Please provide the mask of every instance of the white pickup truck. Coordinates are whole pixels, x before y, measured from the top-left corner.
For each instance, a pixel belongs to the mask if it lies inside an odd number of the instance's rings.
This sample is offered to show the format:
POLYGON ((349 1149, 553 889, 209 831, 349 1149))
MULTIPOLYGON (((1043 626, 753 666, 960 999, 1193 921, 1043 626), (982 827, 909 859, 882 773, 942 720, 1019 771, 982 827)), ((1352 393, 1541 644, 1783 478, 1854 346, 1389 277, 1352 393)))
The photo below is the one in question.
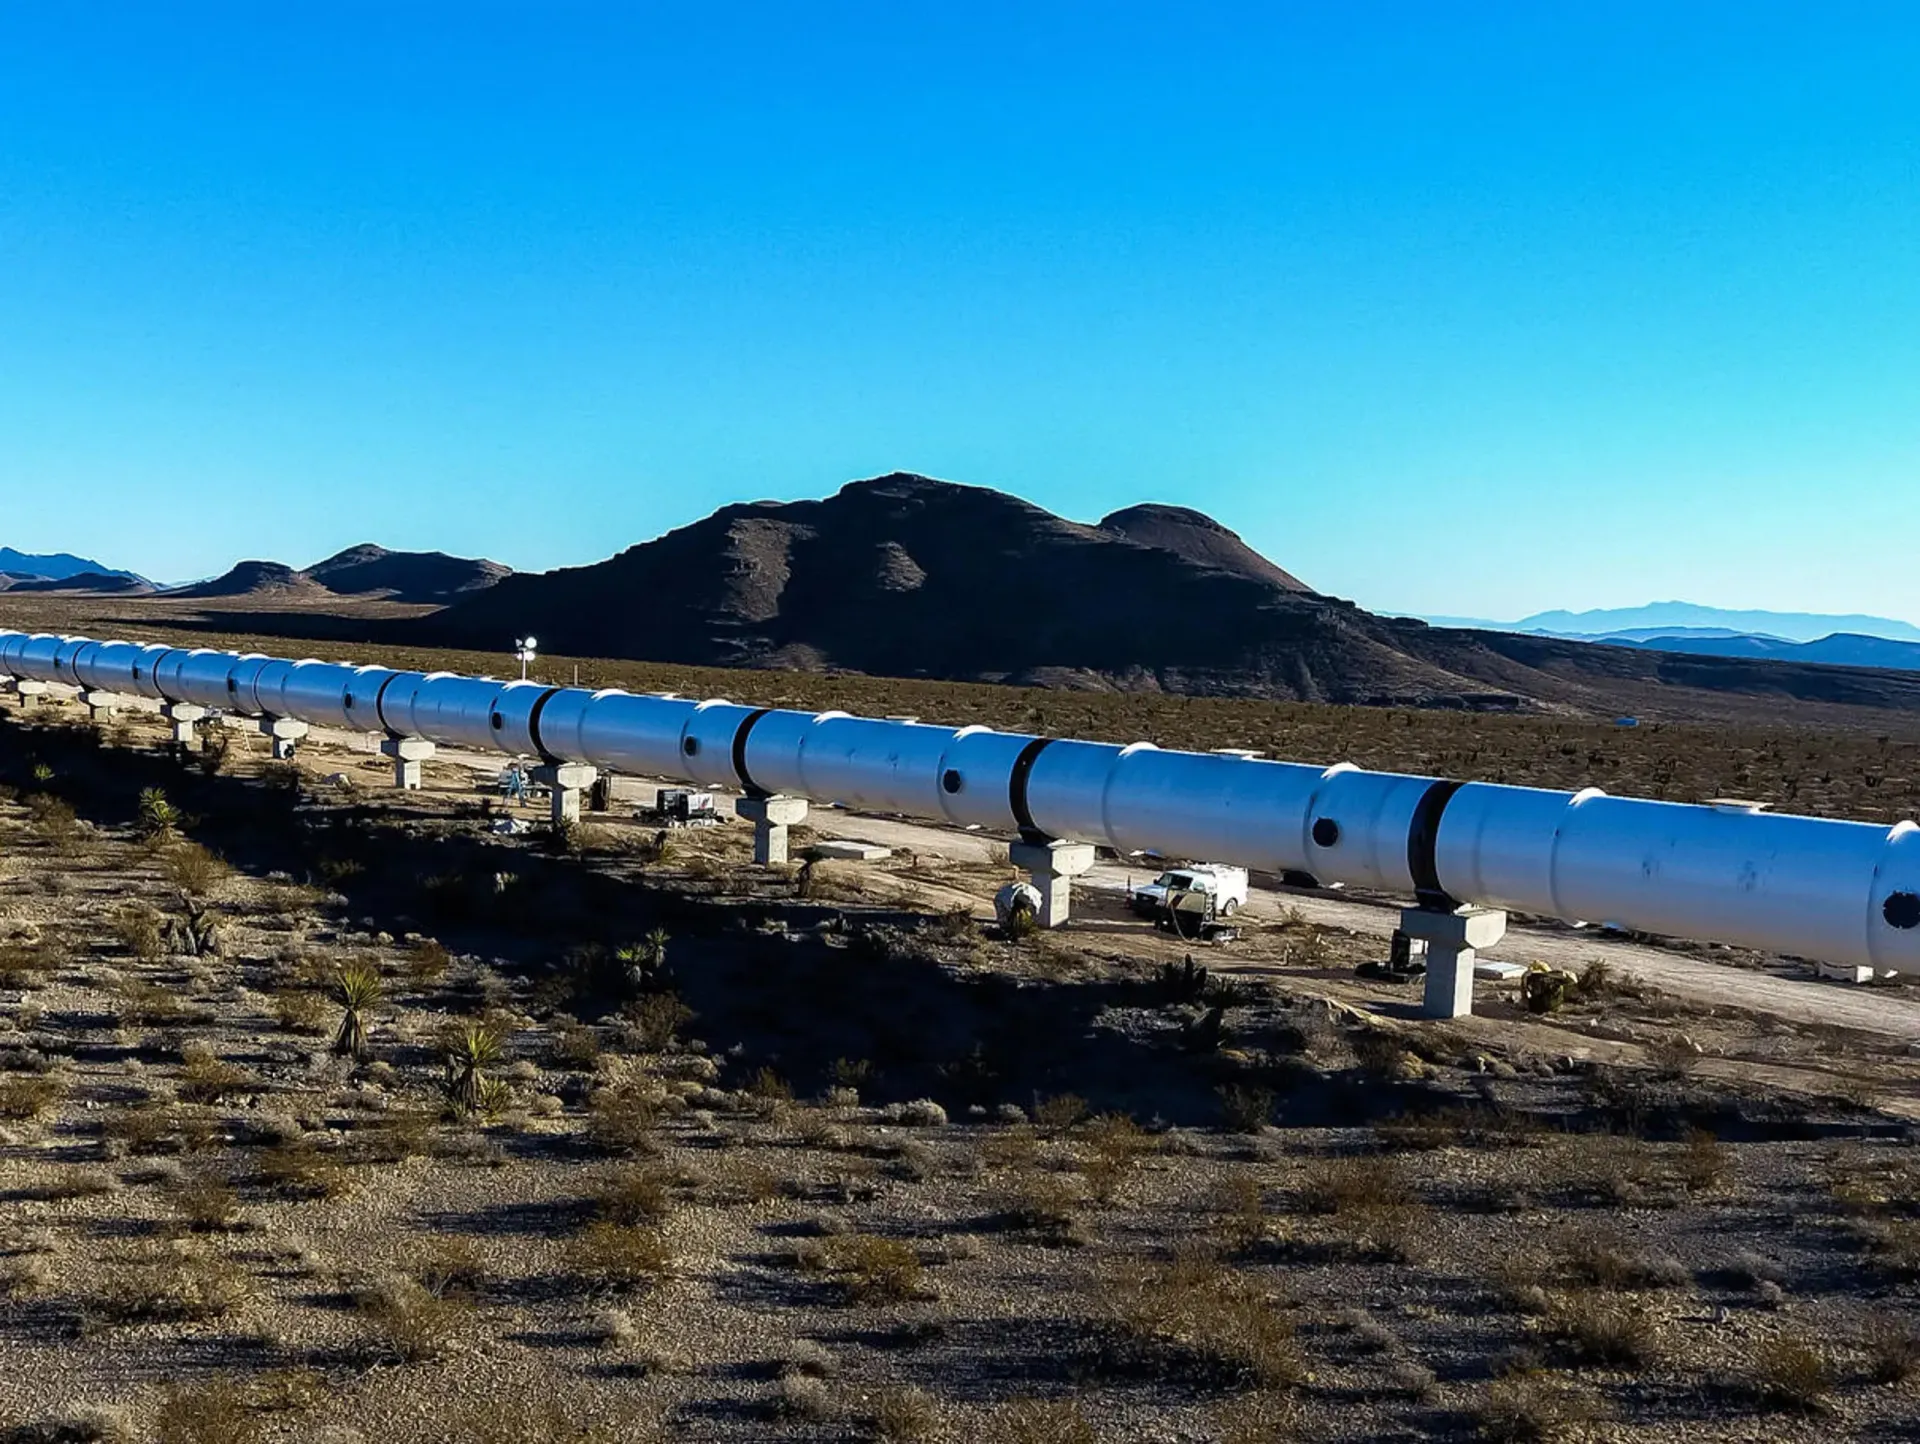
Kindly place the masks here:
POLYGON ((1197 891, 1212 896, 1214 915, 1221 918, 1233 916, 1248 900, 1248 874, 1245 868, 1219 864, 1202 864, 1171 869, 1159 875, 1154 881, 1131 891, 1133 911, 1145 916, 1154 916, 1164 907, 1169 892, 1197 891))

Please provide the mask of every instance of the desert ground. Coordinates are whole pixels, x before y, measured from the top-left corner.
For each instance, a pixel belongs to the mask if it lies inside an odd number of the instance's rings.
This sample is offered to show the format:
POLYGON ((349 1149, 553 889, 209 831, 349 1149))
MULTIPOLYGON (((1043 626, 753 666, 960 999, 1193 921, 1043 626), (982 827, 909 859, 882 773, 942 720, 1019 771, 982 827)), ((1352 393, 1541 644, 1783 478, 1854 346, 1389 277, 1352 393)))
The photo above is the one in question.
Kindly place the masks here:
MULTIPOLYGON (((1007 936, 987 902, 1011 875, 1000 840, 818 810, 813 832, 886 842, 888 859, 753 868, 744 825, 664 833, 631 818, 645 779, 579 828, 498 835, 489 759, 440 757, 423 792, 400 794, 362 739, 319 735, 288 765, 245 730, 212 729, 210 752, 172 756, 157 720, 136 713, 97 729, 72 707, 0 716, 0 1429, 5 1439, 202 1441, 925 1440, 1807 1439, 1912 1437, 1920 1353, 1919 995, 1818 983, 1795 961, 1524 923, 1496 955, 1563 966, 1580 980, 1557 1012, 1529 1013, 1512 986, 1481 983, 1475 1018, 1421 1022, 1412 987, 1355 974, 1384 955, 1388 900, 1263 890, 1238 941, 1196 947, 1130 917, 1119 861, 1078 892, 1069 929, 1007 936)), ((1767 800, 1809 811, 1891 818, 1915 807, 1914 743, 1869 731, 1606 723, 1098 697, 839 680, 872 693, 841 704, 1034 727, 1569 785, 1767 800)), ((803 702, 836 680, 745 673, 701 690, 803 702)))

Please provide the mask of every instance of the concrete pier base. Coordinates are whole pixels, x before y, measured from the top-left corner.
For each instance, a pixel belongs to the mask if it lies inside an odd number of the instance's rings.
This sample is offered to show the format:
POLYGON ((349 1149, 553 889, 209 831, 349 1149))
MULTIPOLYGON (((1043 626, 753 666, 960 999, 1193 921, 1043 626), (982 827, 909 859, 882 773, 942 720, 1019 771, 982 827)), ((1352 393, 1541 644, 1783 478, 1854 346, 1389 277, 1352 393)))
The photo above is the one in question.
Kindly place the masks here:
POLYGON ((197 746, 196 724, 207 717, 207 708, 187 703, 167 702, 162 704, 161 711, 163 716, 170 724, 172 731, 172 741, 181 748, 191 750, 197 746))
POLYGON ((787 863, 789 856, 789 828, 804 821, 809 812, 807 799, 778 795, 765 797, 742 797, 735 802, 735 816, 754 822, 754 863, 761 866, 787 863))
POLYGON ((1026 872, 1032 885, 1041 894, 1041 904, 1036 920, 1042 928, 1054 928, 1067 922, 1070 909, 1071 879, 1090 871, 1096 858, 1093 844, 1061 841, 1028 842, 1018 841, 1009 845, 1009 858, 1014 866, 1026 872))
POLYGON ((290 760, 294 758, 298 741, 308 735, 310 728, 308 723, 286 718, 264 717, 259 720, 259 731, 270 739, 272 757, 276 760, 290 760))
POLYGON ((434 742, 419 738, 389 738, 381 739, 380 752, 394 760, 394 784, 397 789, 411 791, 422 787, 422 764, 433 757, 436 751, 434 742))
POLYGON ((80 693, 80 699, 87 708, 90 720, 97 724, 103 724, 112 721, 128 700, 110 692, 94 690, 85 690, 80 693))
POLYGON ((33 679, 17 679, 14 684, 14 689, 20 698, 22 708, 32 709, 43 705, 47 699, 49 684, 45 681, 33 679))
POLYGON ((548 786, 551 794, 551 821, 556 826, 566 823, 578 823, 581 817, 583 792, 592 786, 598 775, 598 768, 587 764, 561 763, 535 766, 528 773, 531 782, 548 786))
POLYGON ((1508 920, 1505 911, 1465 906, 1449 913, 1415 908, 1401 911, 1400 930, 1408 939, 1426 943, 1426 967, 1423 1015, 1432 1018, 1466 1017, 1472 1013, 1474 969, 1477 949, 1494 945, 1504 936, 1508 920))

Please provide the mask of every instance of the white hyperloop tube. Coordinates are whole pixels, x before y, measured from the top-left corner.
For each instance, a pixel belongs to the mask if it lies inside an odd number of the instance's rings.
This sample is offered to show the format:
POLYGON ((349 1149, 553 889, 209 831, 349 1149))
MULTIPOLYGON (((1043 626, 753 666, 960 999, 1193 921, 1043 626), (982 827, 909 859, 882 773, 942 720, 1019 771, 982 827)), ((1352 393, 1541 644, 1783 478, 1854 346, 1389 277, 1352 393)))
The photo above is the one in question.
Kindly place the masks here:
POLYGON ((1188 752, 821 713, 335 663, 0 630, 0 675, 435 742, 765 795, 781 794, 1051 840, 1103 843, 1119 851, 1195 858, 1415 895, 1425 907, 1490 906, 1902 972, 1920 972, 1920 828, 1775 815, 1747 805, 1686 805, 1607 796, 1597 789, 1563 792, 1188 752))

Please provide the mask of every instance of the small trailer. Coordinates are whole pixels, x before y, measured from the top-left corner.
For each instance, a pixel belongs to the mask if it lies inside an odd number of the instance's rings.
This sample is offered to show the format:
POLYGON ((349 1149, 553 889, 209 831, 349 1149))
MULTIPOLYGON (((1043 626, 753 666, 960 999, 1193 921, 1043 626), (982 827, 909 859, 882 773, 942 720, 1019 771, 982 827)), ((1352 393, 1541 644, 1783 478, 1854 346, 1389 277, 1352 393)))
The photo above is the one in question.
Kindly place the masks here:
POLYGON ((639 812, 640 820, 669 828, 716 826, 721 820, 712 793, 683 788, 663 788, 658 791, 654 808, 639 812))

